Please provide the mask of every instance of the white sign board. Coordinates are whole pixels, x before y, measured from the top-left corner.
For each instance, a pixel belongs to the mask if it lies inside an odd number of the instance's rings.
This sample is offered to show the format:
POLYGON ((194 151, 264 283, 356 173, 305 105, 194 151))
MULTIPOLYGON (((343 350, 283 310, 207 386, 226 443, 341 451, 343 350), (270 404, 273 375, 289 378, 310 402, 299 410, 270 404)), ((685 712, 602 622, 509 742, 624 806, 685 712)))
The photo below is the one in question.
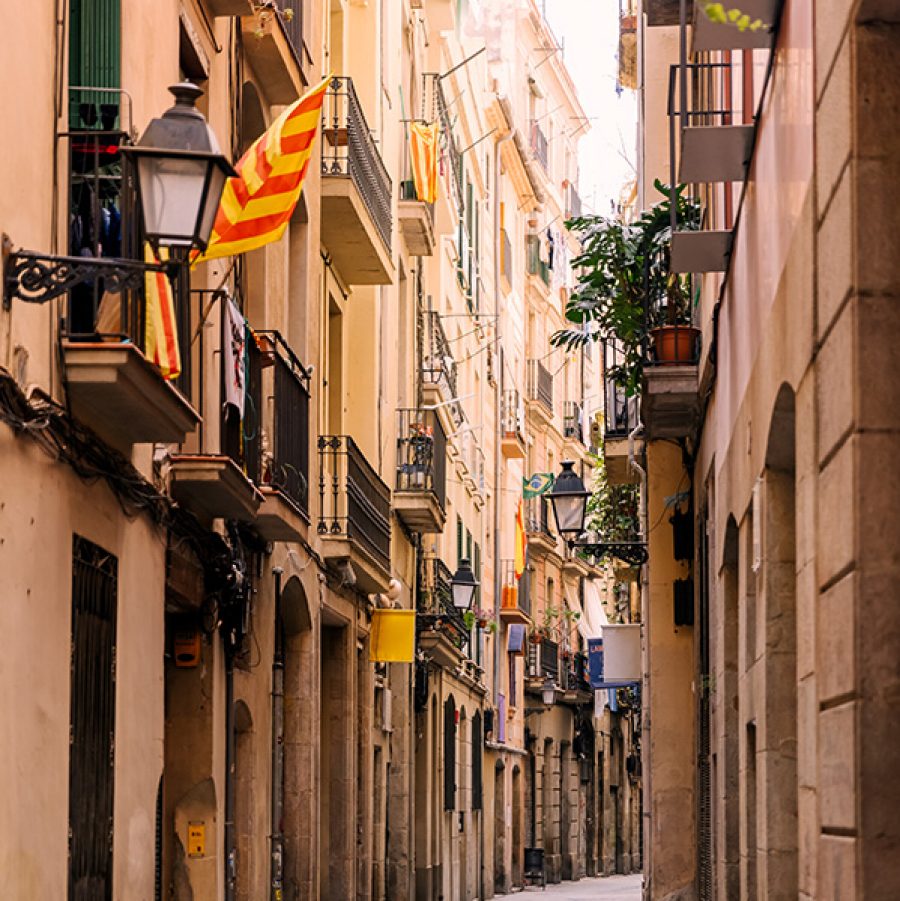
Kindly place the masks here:
POLYGON ((607 624, 602 627, 603 649, 603 677, 605 682, 640 682, 642 677, 641 656, 641 624, 607 624))

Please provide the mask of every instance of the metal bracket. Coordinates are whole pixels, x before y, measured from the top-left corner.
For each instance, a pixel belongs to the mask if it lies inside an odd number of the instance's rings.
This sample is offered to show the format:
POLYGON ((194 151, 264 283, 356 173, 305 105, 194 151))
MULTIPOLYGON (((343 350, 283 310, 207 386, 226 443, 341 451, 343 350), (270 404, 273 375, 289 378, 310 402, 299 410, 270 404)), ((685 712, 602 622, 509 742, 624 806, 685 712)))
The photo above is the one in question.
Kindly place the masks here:
POLYGON ((571 549, 580 551, 590 556, 598 557, 610 556, 633 566, 638 566, 648 562, 649 556, 645 542, 587 542, 573 541, 568 544, 571 549))
POLYGON ((158 263, 149 263, 137 260, 85 257, 57 256, 12 249, 7 235, 3 235, 3 307, 8 311, 15 296, 27 303, 43 304, 81 284, 88 284, 103 278, 105 290, 114 293, 141 287, 147 273, 165 273, 171 280, 181 264, 177 259, 158 263))

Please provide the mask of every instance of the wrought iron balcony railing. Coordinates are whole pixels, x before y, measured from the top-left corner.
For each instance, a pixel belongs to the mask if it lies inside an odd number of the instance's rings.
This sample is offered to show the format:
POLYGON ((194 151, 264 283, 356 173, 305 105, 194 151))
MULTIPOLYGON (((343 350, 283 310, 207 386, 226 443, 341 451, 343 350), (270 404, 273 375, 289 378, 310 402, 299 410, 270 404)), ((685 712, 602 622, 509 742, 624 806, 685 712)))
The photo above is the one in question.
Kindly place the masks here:
POLYGON ((270 437, 270 447, 263 450, 263 482, 282 492, 306 515, 309 509, 309 374, 278 331, 257 332, 258 341, 262 344, 264 362, 273 367, 271 408, 263 419, 265 431, 270 437))
POLYGON ((559 644, 545 637, 539 644, 530 643, 528 651, 528 675, 533 678, 550 676, 555 681, 559 675, 559 644))
POLYGON ((528 399, 539 402, 552 417, 554 409, 553 396, 553 376, 539 360, 528 360, 528 399))
POLYGON ((465 624, 462 613, 453 605, 451 584, 452 574, 448 566, 440 558, 430 557, 422 560, 419 578, 417 610, 417 626, 419 630, 432 629, 443 632, 457 648, 462 649, 469 643, 470 633, 465 624))
POLYGON ((575 440, 584 444, 584 409, 582 404, 572 401, 567 401, 564 410, 564 437, 575 440))
POLYGON ((637 398, 628 396, 624 387, 616 383, 611 374, 625 362, 621 348, 615 340, 603 341, 603 373, 605 397, 604 412, 604 436, 612 438, 625 437, 638 426, 639 418, 637 398))
MULTIPOLYGON (((446 396, 445 401, 458 397, 457 366, 439 315, 436 311, 429 311, 425 314, 424 329, 424 342, 422 368, 422 380, 425 385, 438 387, 446 396)), ((462 409, 457 401, 449 405, 453 420, 458 426, 463 420, 462 409)))
POLYGON ((351 437, 347 436, 320 436, 318 440, 319 468, 319 517, 317 530, 320 535, 346 539, 365 552, 386 570, 390 571, 390 520, 391 498, 390 489, 380 478, 351 437))
POLYGON ((444 93, 443 82, 439 75, 429 75, 432 80, 433 88, 433 97, 432 101, 435 112, 440 121, 440 127, 442 147, 447 156, 453 197, 459 214, 462 215, 465 208, 465 197, 463 185, 463 164, 462 155, 454 137, 453 118, 450 113, 447 99, 444 93))
POLYGON ((533 121, 531 127, 531 147, 536 159, 540 162, 546 172, 549 168, 549 162, 548 141, 537 121, 533 121))
POLYGON ((432 492, 443 510, 446 503, 446 477, 447 443, 446 435, 440 419, 435 410, 402 409, 398 411, 399 425, 397 443, 397 457, 396 490, 401 491, 432 492))
POLYGON ((502 570, 501 610, 505 609, 509 610, 518 609, 530 615, 531 607, 529 584, 529 573, 527 567, 523 572, 521 577, 517 579, 515 573, 515 560, 510 560, 501 560, 502 570))
POLYGON ((546 497, 527 498, 524 502, 524 513, 525 527, 527 532, 553 537, 553 533, 550 526, 549 503, 546 497))
POLYGON ((506 389, 503 394, 502 405, 502 433, 504 438, 510 439, 514 438, 525 443, 525 406, 517 389, 506 389))
POLYGON ((355 91, 352 78, 335 76, 326 92, 322 110, 323 131, 322 150, 322 177, 349 177, 357 189, 381 238, 388 249, 391 245, 392 201, 392 187, 391 180, 371 133, 355 91))
POLYGON ((587 667, 587 658, 583 653, 569 651, 563 653, 562 665, 560 676, 561 687, 567 691, 590 691, 590 686, 587 667))

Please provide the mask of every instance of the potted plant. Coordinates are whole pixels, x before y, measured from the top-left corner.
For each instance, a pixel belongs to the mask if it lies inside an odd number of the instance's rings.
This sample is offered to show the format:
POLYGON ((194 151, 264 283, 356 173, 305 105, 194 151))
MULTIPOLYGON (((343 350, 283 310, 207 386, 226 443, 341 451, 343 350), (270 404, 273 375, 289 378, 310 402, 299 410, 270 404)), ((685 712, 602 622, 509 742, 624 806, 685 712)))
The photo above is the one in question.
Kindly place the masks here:
MULTIPOLYGON (((639 392, 648 343, 654 362, 668 362, 689 344, 693 354, 697 333, 689 326, 692 300, 687 277, 670 272, 671 219, 672 198, 669 188, 658 181, 654 185, 665 198, 631 223, 600 216, 578 217, 565 224, 579 239, 583 252, 572 261, 573 268, 580 270, 577 284, 566 305, 566 319, 573 324, 550 337, 553 345, 571 351, 597 340, 614 342, 621 353, 618 362, 607 369, 606 378, 623 389, 628 397, 639 392)), ((700 223, 700 209, 696 201, 684 196, 684 186, 678 186, 674 192, 676 223, 679 229, 697 229, 700 223)))

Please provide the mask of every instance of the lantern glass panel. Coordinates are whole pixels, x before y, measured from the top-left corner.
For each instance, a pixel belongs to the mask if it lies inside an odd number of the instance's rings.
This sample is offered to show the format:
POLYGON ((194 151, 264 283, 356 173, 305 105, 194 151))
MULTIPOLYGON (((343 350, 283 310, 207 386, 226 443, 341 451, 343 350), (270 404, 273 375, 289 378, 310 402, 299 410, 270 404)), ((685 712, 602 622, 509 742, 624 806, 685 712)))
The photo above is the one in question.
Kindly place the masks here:
POLYGON ((189 247, 194 243, 197 224, 207 180, 207 169, 212 163, 206 158, 170 157, 147 154, 138 158, 138 172, 146 233, 148 237, 164 245, 189 247))
POLYGON ((558 530, 561 534, 580 534, 584 529, 584 524, 587 496, 576 495, 561 495, 551 496, 558 530))

